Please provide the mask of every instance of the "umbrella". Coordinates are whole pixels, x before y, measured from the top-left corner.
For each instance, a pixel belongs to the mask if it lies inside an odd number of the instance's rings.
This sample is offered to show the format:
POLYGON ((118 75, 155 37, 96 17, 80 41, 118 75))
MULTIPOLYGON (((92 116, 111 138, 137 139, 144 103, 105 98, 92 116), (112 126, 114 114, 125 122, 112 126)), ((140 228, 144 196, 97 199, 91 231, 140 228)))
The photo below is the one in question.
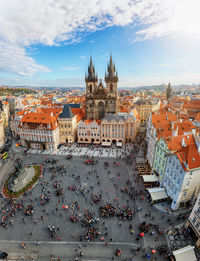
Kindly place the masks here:
POLYGON ((151 255, 149 254, 146 255, 147 258, 151 258, 151 255))
POLYGON ((143 237, 144 236, 144 232, 140 233, 140 236, 143 237))
POLYGON ((155 248, 154 250, 153 248, 152 253, 155 254, 156 252, 155 248))

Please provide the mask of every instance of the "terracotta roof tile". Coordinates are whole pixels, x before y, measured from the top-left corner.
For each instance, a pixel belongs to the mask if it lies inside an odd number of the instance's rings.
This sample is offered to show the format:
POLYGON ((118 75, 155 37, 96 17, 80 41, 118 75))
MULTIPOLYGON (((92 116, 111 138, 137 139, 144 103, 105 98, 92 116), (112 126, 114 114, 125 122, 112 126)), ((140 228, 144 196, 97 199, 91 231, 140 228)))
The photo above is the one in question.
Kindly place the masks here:
POLYGON ((55 117, 50 115, 49 113, 38 113, 32 112, 24 115, 20 121, 23 125, 18 127, 21 127, 25 125, 23 124, 29 124, 27 125, 31 126, 30 123, 35 124, 36 124, 36 126, 32 128, 37 128, 40 124, 44 126, 49 125, 50 123, 50 128, 47 128, 53 130, 57 128, 58 126, 57 121, 55 117))

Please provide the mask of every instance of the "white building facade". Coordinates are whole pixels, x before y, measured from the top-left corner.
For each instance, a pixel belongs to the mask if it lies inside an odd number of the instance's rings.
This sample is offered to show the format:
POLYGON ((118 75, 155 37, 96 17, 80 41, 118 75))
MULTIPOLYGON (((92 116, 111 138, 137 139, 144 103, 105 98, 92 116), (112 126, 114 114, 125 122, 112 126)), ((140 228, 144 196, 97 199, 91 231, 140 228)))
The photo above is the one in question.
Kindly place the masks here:
POLYGON ((100 144, 100 137, 101 129, 100 122, 93 120, 94 121, 87 120, 83 121, 82 119, 78 124, 77 130, 78 138, 78 143, 89 143, 100 144))
POLYGON ((59 128, 57 121, 54 117, 46 113, 27 113, 21 120, 19 125, 21 142, 23 146, 29 149, 36 149, 43 150, 52 149, 56 150, 59 143, 60 143, 60 139, 59 128))
MULTIPOLYGON (((177 154, 173 154, 169 154, 167 158, 166 167, 163 179, 162 186, 165 188, 168 195, 172 200, 171 208, 175 211, 179 208, 181 204, 185 204, 190 202, 191 205, 193 203, 196 198, 198 194, 200 183, 200 166, 196 168, 197 169, 188 169, 187 164, 183 163, 187 165, 184 168, 183 165, 182 165, 177 154)), ((198 166, 199 165, 200 165, 200 160, 199 162, 198 166)))
POLYGON ((196 246, 199 247, 200 247, 200 194, 199 192, 198 198, 196 200, 195 204, 189 217, 187 222, 186 223, 187 226, 190 227, 195 234, 196 238, 197 238, 196 242, 196 246))

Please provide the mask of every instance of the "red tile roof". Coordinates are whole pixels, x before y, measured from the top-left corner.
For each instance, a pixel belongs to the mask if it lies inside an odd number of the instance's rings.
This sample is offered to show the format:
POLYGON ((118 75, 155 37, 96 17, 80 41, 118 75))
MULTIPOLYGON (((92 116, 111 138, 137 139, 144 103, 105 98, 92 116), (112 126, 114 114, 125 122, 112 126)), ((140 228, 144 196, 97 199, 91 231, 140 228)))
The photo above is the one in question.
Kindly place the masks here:
POLYGON ((166 145, 167 143, 168 148, 171 152, 175 152, 180 150, 184 147, 182 145, 182 141, 184 138, 184 142, 187 147, 190 143, 191 144, 195 143, 195 141, 193 137, 193 135, 179 135, 181 136, 166 137, 165 139, 166 145))
POLYGON ((200 168, 200 155, 197 149, 197 147, 195 143, 192 143, 185 147, 183 147, 175 154, 177 155, 179 160, 183 167, 186 171, 194 169, 200 168))
POLYGON ((49 113, 51 115, 52 112, 53 114, 53 116, 56 117, 56 120, 62 111, 62 109, 56 108, 51 107, 53 108, 51 108, 39 108, 38 107, 37 112, 49 113))
POLYGON ((24 115, 20 121, 20 125, 18 126, 23 128, 24 125, 30 126, 29 127, 34 129, 39 128, 37 127, 41 125, 44 127, 48 129, 54 130, 55 129, 58 127, 57 121, 55 117, 50 115, 49 113, 38 113, 32 112, 24 115), (49 125, 50 125, 50 128, 46 126, 49 125))

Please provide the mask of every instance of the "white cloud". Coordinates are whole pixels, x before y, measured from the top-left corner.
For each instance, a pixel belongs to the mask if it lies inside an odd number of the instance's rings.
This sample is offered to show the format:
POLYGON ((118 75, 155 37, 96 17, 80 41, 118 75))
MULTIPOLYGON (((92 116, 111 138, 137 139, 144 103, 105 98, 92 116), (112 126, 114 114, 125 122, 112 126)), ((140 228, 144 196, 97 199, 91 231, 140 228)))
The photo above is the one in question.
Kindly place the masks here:
POLYGON ((62 70, 70 71, 74 71, 82 69, 80 68, 82 67, 78 67, 64 66, 66 67, 62 67, 62 70))
POLYGON ((5 49, 4 59, 4 63, 0 60, 0 66, 1 70, 5 66, 4 70, 19 74, 30 75, 39 71, 48 70, 43 66, 39 65, 25 52, 26 48, 34 44, 41 44, 50 46, 59 45, 81 41, 87 33, 102 29, 111 26, 124 26, 134 24, 137 31, 138 25, 143 26, 143 29, 138 29, 135 41, 176 34, 183 35, 200 37, 200 18, 199 14, 200 4, 200 0, 117 0, 56 0, 14 0, 10 1, 6 0, 0 0, 0 39, 1 43, 0 58, 5 49), (7 49, 7 45, 13 48, 13 56, 10 63, 10 55, 7 49), (14 59, 19 57, 19 51, 22 59, 18 65, 14 63, 14 59), (18 52, 15 54, 15 46, 18 52))
POLYGON ((81 59, 86 59, 86 56, 81 55, 80 58, 81 59))
POLYGON ((2 72, 18 74, 24 76, 30 76, 35 73, 39 71, 40 72, 49 72, 50 70, 46 67, 42 65, 37 64, 34 59, 28 56, 24 48, 17 45, 7 43, 3 42, 0 42, 0 71, 2 72))
POLYGON ((160 37, 164 36, 171 35, 194 36, 192 37, 200 38, 200 33, 199 29, 200 25, 200 15, 199 17, 200 1, 198 0, 175 0, 177 1, 171 0, 154 0, 155 6, 156 8, 151 16, 147 17, 144 24, 147 24, 146 28, 137 32, 138 37, 134 41, 146 40, 144 39, 150 39, 154 37, 160 37))
POLYGON ((172 67, 173 65, 174 64, 167 63, 163 63, 159 65, 162 67, 172 67))

